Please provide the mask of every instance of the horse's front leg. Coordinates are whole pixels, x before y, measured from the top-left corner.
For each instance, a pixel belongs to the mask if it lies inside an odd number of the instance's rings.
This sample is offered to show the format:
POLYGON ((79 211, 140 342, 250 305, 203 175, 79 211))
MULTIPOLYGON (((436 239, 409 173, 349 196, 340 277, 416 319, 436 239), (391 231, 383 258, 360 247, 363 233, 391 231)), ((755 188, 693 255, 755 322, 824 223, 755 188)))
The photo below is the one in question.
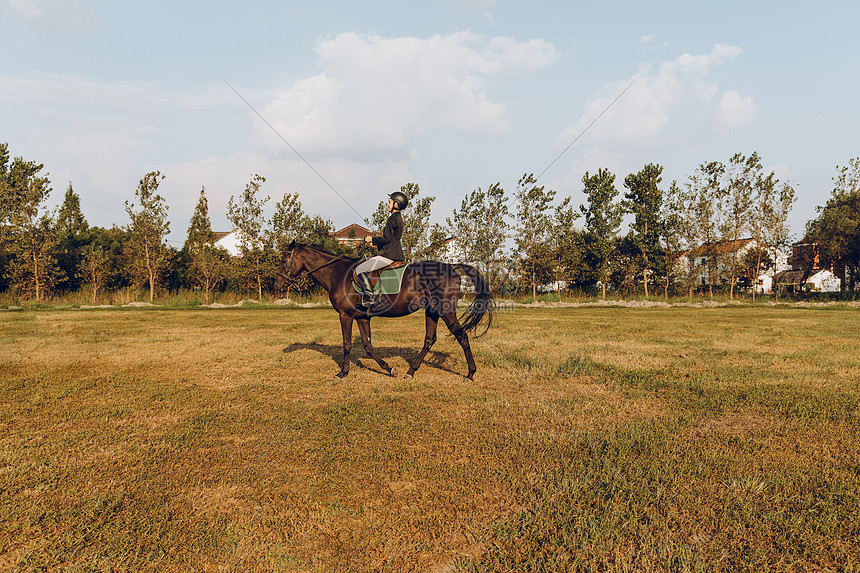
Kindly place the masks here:
POLYGON ((350 356, 352 344, 352 326, 354 318, 346 314, 340 314, 340 320, 342 329, 343 343, 343 359, 341 371, 335 377, 342 380, 348 373, 350 368, 350 356))
POLYGON ((390 366, 380 357, 372 346, 370 324, 370 318, 358 318, 357 321, 365 350, 369 356, 375 360, 380 366, 392 376, 396 376, 396 369, 390 366))

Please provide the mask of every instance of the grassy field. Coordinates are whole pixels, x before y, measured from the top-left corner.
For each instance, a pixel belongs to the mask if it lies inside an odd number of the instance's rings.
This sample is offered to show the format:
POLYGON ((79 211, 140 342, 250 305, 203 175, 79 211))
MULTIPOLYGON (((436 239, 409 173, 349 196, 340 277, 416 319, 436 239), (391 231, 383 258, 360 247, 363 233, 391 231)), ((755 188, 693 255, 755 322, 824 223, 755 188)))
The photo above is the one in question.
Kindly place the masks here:
MULTIPOLYGON (((389 378, 354 345, 359 362, 345 381, 334 381, 341 345, 338 321, 331 309, 29 311, 0 313, 0 570, 41 571, 685 571, 858 571, 860 561, 860 310, 771 308, 521 309, 500 313, 491 332, 473 343, 479 369, 474 383, 463 382, 466 365, 456 341, 442 336, 414 380, 389 378)), ((403 373, 423 341, 423 317, 373 321, 375 346, 403 373)))

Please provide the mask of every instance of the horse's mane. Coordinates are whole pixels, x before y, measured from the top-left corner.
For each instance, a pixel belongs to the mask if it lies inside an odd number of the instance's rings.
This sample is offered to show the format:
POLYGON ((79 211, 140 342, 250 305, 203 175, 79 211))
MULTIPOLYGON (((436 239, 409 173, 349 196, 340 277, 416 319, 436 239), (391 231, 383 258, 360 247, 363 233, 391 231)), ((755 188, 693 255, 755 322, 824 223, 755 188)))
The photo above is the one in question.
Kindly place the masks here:
POLYGON ((341 254, 337 254, 333 253, 326 249, 324 245, 320 244, 310 244, 296 243, 296 246, 300 246, 314 250, 328 255, 337 257, 343 259, 354 261, 359 260, 359 258, 348 257, 341 254))

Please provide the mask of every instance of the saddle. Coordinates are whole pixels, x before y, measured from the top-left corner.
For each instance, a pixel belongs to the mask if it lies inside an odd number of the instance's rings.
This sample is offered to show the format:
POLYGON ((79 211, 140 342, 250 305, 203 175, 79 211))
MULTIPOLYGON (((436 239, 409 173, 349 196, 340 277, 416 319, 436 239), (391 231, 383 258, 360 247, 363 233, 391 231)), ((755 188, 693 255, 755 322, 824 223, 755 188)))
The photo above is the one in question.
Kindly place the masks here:
MULTIPOLYGON (((375 294, 395 294, 399 293, 404 273, 408 264, 406 261, 394 261, 388 266, 366 273, 375 294)), ((362 291, 354 271, 352 284, 355 291, 361 293, 362 291)))

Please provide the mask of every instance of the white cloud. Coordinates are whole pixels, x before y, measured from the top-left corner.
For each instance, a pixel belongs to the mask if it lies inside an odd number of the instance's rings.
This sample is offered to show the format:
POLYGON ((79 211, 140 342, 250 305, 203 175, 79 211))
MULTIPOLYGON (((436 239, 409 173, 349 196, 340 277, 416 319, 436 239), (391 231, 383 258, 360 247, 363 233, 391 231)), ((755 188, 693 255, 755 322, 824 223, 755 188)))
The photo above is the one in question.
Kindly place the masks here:
MULTIPOLYGON (((443 36, 387 38, 349 33, 318 43, 320 75, 300 80, 287 88, 271 94, 272 101, 261 109, 261 114, 292 144, 303 150, 352 156, 374 154, 404 156, 415 139, 437 132, 453 132, 467 134, 503 134, 509 129, 505 106, 489 99, 485 92, 485 78, 493 74, 529 71, 549 65, 560 56, 553 45, 541 40, 521 42, 505 37, 490 38, 467 31, 443 36)), ((259 128, 273 150, 282 151, 284 146, 264 125, 259 128)))
POLYGON ((15 117, 9 117, 10 122, 26 124, 27 140, 38 143, 40 157, 64 157, 62 161, 50 162, 45 160, 46 165, 57 164, 75 165, 75 174, 52 171, 52 178, 55 183, 72 178, 76 180, 83 178, 90 184, 102 188, 115 190, 120 188, 133 164, 143 158, 152 157, 157 153, 152 140, 161 134, 155 123, 157 113, 170 101, 154 84, 140 82, 96 82, 70 76, 51 74, 33 74, 18 78, 0 78, 0 105, 17 110, 15 117))
POLYGON ((673 113, 684 104, 710 101, 718 88, 710 78, 712 70, 741 54, 740 47, 717 44, 710 53, 698 55, 684 54, 674 60, 663 62, 654 72, 650 65, 642 66, 637 74, 631 78, 606 85, 597 95, 586 103, 584 113, 577 124, 563 131, 558 138, 559 145, 567 145, 606 109, 604 114, 587 133, 588 140, 592 145, 641 149, 651 148, 657 144, 673 113), (614 104, 611 102, 629 86, 629 91, 614 104))
MULTIPOLYGON (((171 240, 181 241, 199 196, 200 187, 205 185, 213 228, 226 231, 231 226, 225 215, 230 196, 238 196, 255 172, 267 177, 261 188, 261 197, 269 196, 270 200, 264 207, 266 217, 271 216, 275 204, 287 193, 297 193, 306 212, 330 217, 338 226, 347 221, 361 222, 390 191, 398 189, 406 181, 417 181, 409 170, 408 162, 376 162, 354 161, 338 158, 315 161, 314 166, 336 190, 337 194, 324 184, 316 174, 297 158, 286 160, 260 153, 242 152, 235 154, 165 165, 161 169, 167 176, 159 190, 170 206, 171 240), (374 194, 369 194, 368 190, 379 190, 374 194)), ((127 185, 127 195, 133 195, 134 185, 127 185)))
POLYGON ((25 77, 0 78, 0 102, 11 104, 41 107, 46 112, 53 110, 66 109, 91 110, 99 113, 110 112, 126 114, 151 114, 166 102, 166 98, 158 93, 157 87, 153 84, 145 82, 99 82, 85 80, 77 77, 57 74, 32 74, 25 77))
POLYGON ((157 140, 162 134, 156 123, 158 113, 170 104, 170 98, 154 84, 142 82, 102 82, 55 74, 29 74, 22 77, 0 77, 0 121, 12 133, 18 134, 10 143, 16 153, 45 164, 54 190, 52 201, 62 200, 62 191, 70 181, 88 204, 86 208, 92 224, 103 225, 118 221, 125 200, 131 198, 137 179, 149 170, 161 168, 157 158, 160 152, 157 140), (97 199, 90 194, 97 188, 100 192, 97 199))
POLYGON ((93 19, 91 7, 96 0, 0 0, 0 13, 7 13, 26 21, 50 26, 56 28, 82 28, 90 24, 93 19))
POLYGON ((742 97, 737 91, 729 90, 724 93, 718 106, 712 116, 712 120, 711 124, 713 129, 717 134, 724 135, 735 129, 745 127, 753 123, 757 117, 758 109, 754 101, 751 97, 742 97))
POLYGON ((650 51, 654 52, 664 50, 669 47, 669 41, 664 41, 659 44, 655 44, 655 35, 644 35, 640 37, 639 42, 641 45, 646 47, 650 51))

